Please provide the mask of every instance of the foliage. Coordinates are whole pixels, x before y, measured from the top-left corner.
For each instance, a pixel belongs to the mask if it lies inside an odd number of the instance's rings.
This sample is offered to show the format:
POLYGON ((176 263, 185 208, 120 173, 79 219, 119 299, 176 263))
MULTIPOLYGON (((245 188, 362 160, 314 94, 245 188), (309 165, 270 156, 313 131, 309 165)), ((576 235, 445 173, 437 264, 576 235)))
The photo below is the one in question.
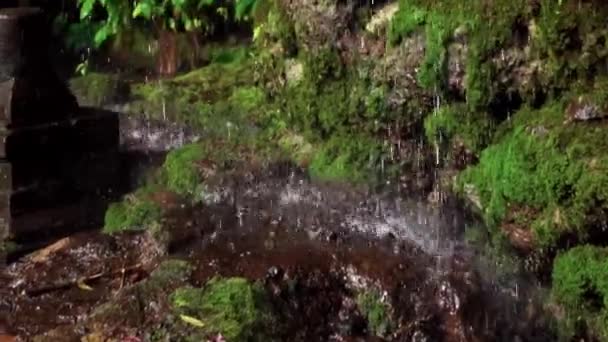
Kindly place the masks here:
POLYGON ((362 314, 366 317, 369 331, 375 336, 386 337, 391 332, 394 327, 394 323, 391 314, 391 309, 389 305, 383 301, 379 293, 373 290, 360 293, 356 299, 358 307, 362 314))
POLYGON ((588 237, 593 226, 605 224, 608 210, 608 160, 602 153, 606 147, 607 131, 599 126, 591 130, 585 123, 563 125, 565 109, 564 102, 554 102, 538 110, 525 108, 516 114, 512 123, 505 123, 499 128, 497 142, 482 152, 479 165, 469 168, 459 176, 459 189, 464 189, 465 184, 471 184, 475 186, 483 204, 487 221, 491 224, 499 224, 509 211, 520 205, 535 208, 539 213, 532 222, 532 228, 541 246, 551 246, 561 237, 567 234, 573 234, 582 241, 588 237))
POLYGON ((580 329, 581 322, 584 328, 597 332, 603 340, 608 339, 608 249, 587 245, 572 248, 567 252, 560 255, 555 259, 552 277, 552 294, 555 301, 566 308, 567 312, 562 329, 562 334, 569 338, 580 329))
POLYGON ((229 341, 266 341, 268 337, 262 335, 261 331, 266 329, 272 318, 265 291, 260 285, 251 283, 243 278, 214 278, 207 283, 204 288, 183 287, 176 290, 170 297, 171 301, 176 312, 199 320, 205 325, 200 328, 209 333, 220 333, 229 341))
POLYGON ((88 0, 77 0, 80 7, 80 16, 82 20, 94 19, 96 8, 103 8, 106 18, 99 21, 100 25, 95 34, 94 40, 98 47, 109 38, 119 33, 134 24, 134 19, 142 19, 153 23, 158 27, 167 30, 183 30, 190 31, 197 30, 208 34, 213 28, 213 23, 216 16, 220 16, 227 11, 220 1, 213 0, 88 0))
POLYGON ((95 37, 96 32, 100 29, 100 24, 92 21, 84 21, 74 22, 65 14, 59 14, 54 20, 53 25, 54 35, 65 37, 65 44, 67 48, 76 51, 82 51, 91 47, 95 37))

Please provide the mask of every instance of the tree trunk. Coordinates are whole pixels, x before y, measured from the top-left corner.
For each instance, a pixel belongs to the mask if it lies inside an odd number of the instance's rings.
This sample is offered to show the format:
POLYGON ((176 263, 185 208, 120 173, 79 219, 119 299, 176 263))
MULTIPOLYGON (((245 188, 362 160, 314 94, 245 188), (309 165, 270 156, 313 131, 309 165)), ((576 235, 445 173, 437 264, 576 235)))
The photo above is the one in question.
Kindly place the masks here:
POLYGON ((159 42, 158 65, 158 71, 161 76, 173 76, 177 71, 178 62, 177 59, 177 46, 176 35, 174 32, 162 29, 161 28, 159 35, 159 42))

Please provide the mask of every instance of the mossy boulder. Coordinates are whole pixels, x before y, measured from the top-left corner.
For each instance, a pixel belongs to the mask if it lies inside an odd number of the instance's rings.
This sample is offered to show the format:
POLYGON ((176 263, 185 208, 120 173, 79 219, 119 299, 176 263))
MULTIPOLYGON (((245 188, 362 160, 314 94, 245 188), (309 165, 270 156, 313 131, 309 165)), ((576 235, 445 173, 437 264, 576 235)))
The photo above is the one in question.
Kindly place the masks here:
POLYGON ((462 192, 472 185, 480 199, 487 222, 493 225, 501 225, 507 217, 520 218, 511 220, 520 227, 533 231, 537 247, 553 247, 562 239, 568 237, 582 242, 602 232, 596 228, 606 224, 608 217, 608 161, 604 155, 608 138, 607 122, 564 124, 567 99, 550 103, 538 110, 525 108, 518 112, 510 122, 506 122, 498 129, 496 142, 482 152, 479 164, 468 169, 459 176, 458 187, 462 192))
POLYGON ((229 341, 267 341, 272 340, 270 334, 274 320, 265 290, 258 284, 250 282, 243 278, 213 278, 203 288, 183 287, 173 292, 170 297, 174 310, 180 315, 185 322, 194 322, 204 334, 211 335, 221 334, 229 341))
POLYGON ((136 197, 137 196, 129 196, 122 201, 110 204, 105 214, 104 233, 115 233, 128 230, 144 230, 153 224, 158 222, 162 215, 162 208, 157 204, 150 200, 136 197))
POLYGON ((202 170, 196 165, 205 159, 209 154, 205 145, 198 143, 194 143, 172 151, 168 154, 162 168, 162 173, 163 179, 168 189, 179 194, 190 195, 196 194, 200 189, 202 181, 202 170))

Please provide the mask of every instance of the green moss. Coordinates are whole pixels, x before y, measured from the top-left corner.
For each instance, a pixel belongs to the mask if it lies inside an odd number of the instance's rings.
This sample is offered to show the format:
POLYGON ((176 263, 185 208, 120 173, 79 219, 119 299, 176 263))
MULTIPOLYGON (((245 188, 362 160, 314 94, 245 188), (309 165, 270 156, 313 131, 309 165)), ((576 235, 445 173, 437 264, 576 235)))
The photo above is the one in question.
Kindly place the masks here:
POLYGON ((444 146, 444 144, 449 145, 453 140, 457 140, 461 142, 471 151, 478 153, 488 144, 493 133, 493 124, 486 113, 480 112, 471 112, 465 104, 454 104, 452 105, 444 106, 434 113, 427 116, 424 122, 425 134, 428 140, 436 144, 444 146))
POLYGON ((131 106, 131 111, 137 114, 142 113, 152 117, 166 119, 187 124, 204 132, 208 135, 224 136, 230 133, 238 134, 239 126, 229 127, 229 123, 235 124, 245 122, 249 114, 254 115, 263 110, 265 97, 261 89, 255 87, 253 71, 253 65, 248 56, 233 56, 228 52, 224 52, 232 57, 222 57, 218 61, 198 70, 165 81, 137 84, 133 86, 133 93, 137 99, 131 106))
POLYGON ((375 291, 366 291, 358 295, 356 299, 359 309, 367 320, 368 328, 371 334, 382 337, 388 336, 394 327, 394 324, 391 313, 391 307, 383 301, 379 293, 375 291))
POLYGON ((154 223, 159 221, 162 215, 162 210, 160 206, 149 199, 140 192, 133 195, 127 196, 120 202, 110 204, 105 214, 104 225, 103 232, 108 234, 115 233, 127 230, 143 230, 148 228, 154 223))
POLYGON ((211 50, 210 57, 211 63, 229 64, 232 63, 241 63, 249 57, 250 51, 247 47, 239 46, 233 47, 219 47, 211 50))
POLYGON ((565 102, 554 102, 538 110, 524 109, 517 113, 511 123, 504 123, 497 133, 498 141, 482 152, 479 165, 468 169, 459 176, 459 189, 464 189, 466 183, 474 185, 482 202, 487 222, 493 225, 500 224, 510 210, 516 210, 521 206, 532 208, 538 213, 530 223, 540 246, 552 246, 563 236, 572 235, 584 241, 595 228, 607 222, 608 202, 608 160, 604 155, 608 131, 603 127, 594 127, 583 123, 564 125, 565 113, 565 102))
POLYGON ((567 89, 574 80, 594 75, 588 71, 593 70, 598 63, 604 63, 608 54, 608 50, 604 43, 608 37, 608 33, 603 22, 604 18, 608 15, 608 6, 603 2, 583 2, 572 0, 556 1, 542 0, 533 43, 535 55, 547 60, 544 84, 559 90, 567 89))
POLYGON ((552 277, 552 294, 555 301, 564 306, 567 311, 562 327, 562 334, 569 338, 580 329, 594 331, 604 341, 608 340, 608 249, 586 245, 573 248, 565 253, 560 255, 555 259, 552 277))
POLYGON ((457 30, 466 33, 467 54, 465 83, 467 95, 467 102, 473 109, 487 105, 496 91, 493 81, 493 70, 490 58, 499 46, 512 37, 513 28, 519 20, 527 15, 527 2, 523 0, 504 0, 494 1, 490 4, 480 0, 467 1, 449 0, 430 1, 418 0, 400 0, 399 9, 392 21, 388 33, 388 42, 395 44, 408 35, 420 29, 425 35, 425 58, 418 73, 418 80, 423 87, 440 92, 445 90, 447 79, 447 47, 457 30))
POLYGON ((179 194, 188 195, 194 195, 199 188, 202 182, 201 172, 196 163, 205 159, 208 154, 207 148, 202 144, 198 143, 194 143, 172 151, 168 154, 162 168, 167 188, 179 194))
POLYGON ((417 30, 423 25, 425 24, 427 17, 427 12, 424 10, 416 6, 412 7, 408 7, 408 4, 401 2, 400 7, 393 17, 389 25, 387 33, 388 35, 388 40, 390 44, 394 45, 398 44, 401 40, 417 30))
POLYGON ((70 80, 70 89, 77 98, 80 105, 99 107, 126 99, 129 95, 129 85, 120 81, 117 75, 98 73, 91 72, 84 76, 77 77, 70 80))
POLYGON ((374 139, 365 136, 357 135, 336 135, 324 142, 322 142, 314 154, 309 168, 310 172, 313 177, 325 180, 344 180, 352 182, 362 182, 372 180, 374 175, 381 171, 383 160, 384 157, 388 166, 388 159, 384 155, 385 153, 381 144, 374 139))
POLYGON ((220 333, 229 341, 266 341, 268 338, 263 331, 268 331, 272 318, 264 289, 260 285, 251 283, 247 280, 242 278, 214 278, 207 283, 204 288, 198 288, 186 287, 177 289, 170 298, 174 308, 178 313, 199 319, 205 324, 201 329, 208 333, 220 333))
POLYGON ((265 104, 265 93, 260 88, 253 86, 247 87, 242 87, 235 89, 229 99, 232 104, 234 109, 238 109, 247 114, 251 114, 257 111, 257 109, 265 104))

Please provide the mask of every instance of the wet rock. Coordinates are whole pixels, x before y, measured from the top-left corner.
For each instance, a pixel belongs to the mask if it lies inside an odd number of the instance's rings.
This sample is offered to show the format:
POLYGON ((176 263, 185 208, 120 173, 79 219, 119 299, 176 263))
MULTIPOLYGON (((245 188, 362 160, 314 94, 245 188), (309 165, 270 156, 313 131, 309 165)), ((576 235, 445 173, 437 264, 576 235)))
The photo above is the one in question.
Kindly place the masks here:
POLYGON ((165 152, 200 140, 200 134, 193 128, 178 124, 166 121, 150 119, 140 116, 138 117, 124 114, 120 116, 120 144, 123 149, 130 151, 165 152))
POLYGON ((298 84, 302 80, 304 71, 304 67, 302 63, 297 61, 293 59, 288 59, 285 63, 285 72, 287 83, 291 86, 298 84))
POLYGON ((467 53, 468 47, 464 38, 460 35, 458 35, 454 42, 448 45, 447 54, 448 52, 448 59, 447 63, 448 67, 448 86, 451 91, 462 96, 464 95, 465 85, 465 70, 467 53))
POLYGON ((596 120, 603 119, 608 117, 608 110, 604 108, 590 99, 583 96, 579 96, 569 104, 566 110, 567 121, 583 121, 596 120))
POLYGON ((283 276, 284 272, 281 268, 274 266, 273 266, 268 269, 268 273, 267 274, 268 278, 275 279, 279 278, 283 276))
POLYGON ((444 310, 451 315, 457 314, 461 307, 462 300, 461 295, 455 287, 447 280, 443 280, 439 286, 438 300, 438 304, 441 309, 444 310))
POLYGON ((338 41, 340 37, 348 30, 348 26, 352 19, 354 7, 352 4, 345 4, 334 1, 328 1, 312 2, 304 0, 297 0, 295 1, 280 1, 286 10, 291 19, 294 23, 298 43, 310 51, 317 51, 321 48, 338 41))

